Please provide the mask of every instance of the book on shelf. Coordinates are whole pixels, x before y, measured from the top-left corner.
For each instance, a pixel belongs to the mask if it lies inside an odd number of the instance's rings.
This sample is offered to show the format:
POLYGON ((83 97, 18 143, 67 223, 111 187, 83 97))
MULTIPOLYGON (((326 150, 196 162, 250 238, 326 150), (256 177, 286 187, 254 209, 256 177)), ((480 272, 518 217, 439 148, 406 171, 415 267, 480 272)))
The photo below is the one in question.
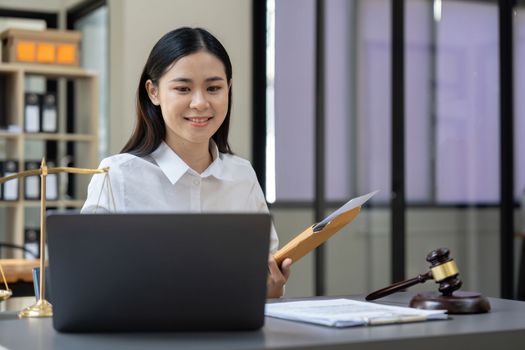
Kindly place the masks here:
MULTIPOLYGON (((14 179, 9 181, 2 184, 2 200, 7 201, 15 201, 19 199, 19 184, 18 179, 14 179)), ((10 176, 16 174, 19 168, 17 160, 0 160, 0 169, 1 167, 3 172, 2 177, 6 176, 10 176)))
POLYGON ((56 133, 58 130, 57 105, 56 94, 48 92, 41 96, 41 131, 47 133, 56 133))
MULTIPOLYGON (((1 159, 0 161, 0 177, 3 177, 4 175, 4 163, 1 159)), ((3 200, 3 192, 4 183, 0 184, 0 200, 3 200)))
POLYGON ((40 228, 32 228, 26 227, 24 231, 24 246, 25 250, 24 255, 24 259, 39 259, 40 257, 39 245, 40 245, 40 228))
MULTIPOLYGON (((53 174, 49 173, 46 177, 46 200, 58 200, 59 198, 59 175, 57 174, 53 174)), ((48 161, 47 164, 48 167, 51 168, 55 167, 55 162, 53 161, 48 161)))
MULTIPOLYGON (((36 200, 40 199, 40 176, 28 176, 24 178, 24 198, 28 200, 36 200)), ((35 170, 40 168, 40 161, 33 161, 29 160, 24 162, 24 166, 25 170, 35 170)))
MULTIPOLYGON (((4 175, 4 161, 0 160, 0 177, 3 177, 4 175)), ((4 190, 3 189, 4 185, 2 182, 0 185, 0 200, 3 200, 3 194, 4 190)))
POLYGON ((8 100, 7 93, 8 93, 7 86, 7 79, 5 75, 0 74, 0 130, 6 130, 8 126, 9 122, 7 105, 8 100))
POLYGON ((30 133, 36 133, 40 132, 40 95, 36 93, 27 92, 25 93, 24 114, 24 131, 30 133))

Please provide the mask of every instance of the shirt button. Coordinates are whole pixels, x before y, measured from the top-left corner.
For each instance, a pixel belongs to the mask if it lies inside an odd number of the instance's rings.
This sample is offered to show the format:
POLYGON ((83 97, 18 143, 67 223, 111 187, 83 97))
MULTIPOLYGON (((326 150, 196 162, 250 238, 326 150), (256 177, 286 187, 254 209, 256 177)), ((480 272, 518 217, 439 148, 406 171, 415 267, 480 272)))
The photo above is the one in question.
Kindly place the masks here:
POLYGON ((200 184, 200 180, 196 179, 194 180, 193 181, 194 185, 198 186, 200 184))

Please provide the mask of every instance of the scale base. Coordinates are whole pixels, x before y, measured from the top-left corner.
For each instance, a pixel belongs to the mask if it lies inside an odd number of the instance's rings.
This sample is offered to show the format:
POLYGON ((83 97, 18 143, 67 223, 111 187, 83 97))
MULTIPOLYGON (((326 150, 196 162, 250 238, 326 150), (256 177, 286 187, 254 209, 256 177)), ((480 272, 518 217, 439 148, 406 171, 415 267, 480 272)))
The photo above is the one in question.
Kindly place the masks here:
POLYGON ((410 302, 410 307, 422 309, 428 309, 435 310, 439 309, 443 310, 447 310, 449 314, 468 314, 485 313, 490 311, 490 304, 487 298, 476 292, 466 292, 458 291, 449 296, 445 296, 437 292, 422 292, 414 296, 410 302))
POLYGON ((12 296, 12 291, 8 289, 4 290, 0 290, 0 301, 4 301, 8 299, 12 296))
POLYGON ((52 317, 53 313, 52 304, 45 299, 41 299, 34 304, 30 306, 19 312, 18 316, 21 318, 27 318, 48 317, 52 317))

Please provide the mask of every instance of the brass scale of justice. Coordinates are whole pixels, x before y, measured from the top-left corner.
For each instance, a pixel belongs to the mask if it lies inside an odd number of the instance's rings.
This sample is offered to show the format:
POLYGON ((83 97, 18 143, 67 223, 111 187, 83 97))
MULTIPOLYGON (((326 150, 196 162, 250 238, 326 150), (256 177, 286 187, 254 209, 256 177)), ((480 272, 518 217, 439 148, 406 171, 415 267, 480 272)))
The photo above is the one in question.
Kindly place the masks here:
MULTIPOLYGON (((447 248, 440 248, 429 253, 426 259, 431 265, 429 271, 414 278, 396 283, 367 295, 365 300, 370 301, 378 299, 417 284, 432 279, 439 284, 439 292, 424 292, 416 294, 410 301, 410 307, 425 309, 445 309, 450 314, 484 313, 490 311, 490 302, 478 292, 457 292, 463 282, 458 278, 459 271, 447 248)), ((105 174, 101 194, 107 181, 109 194, 115 208, 114 199, 109 179, 109 167, 98 169, 92 169, 65 167, 48 168, 43 158, 40 169, 25 171, 9 176, 0 178, 0 183, 19 178, 38 175, 41 177, 41 198, 40 219, 41 223, 40 246, 40 264, 39 297, 36 303, 19 312, 19 317, 51 317, 53 313, 51 304, 45 298, 45 250, 46 232, 45 228, 46 188, 46 176, 50 174, 65 173, 88 174, 105 174)), ((340 215, 340 217, 336 218, 329 229, 316 232, 310 227, 278 251, 274 256, 279 265, 286 257, 291 257, 296 261, 312 249, 320 245, 356 217, 360 210, 359 207, 340 215), (296 249, 301 245, 303 249, 296 249)), ((0 289, 0 302, 9 298, 13 294, 8 286, 6 277, 0 264, 0 270, 6 289, 0 289)))
MULTIPOLYGON (((68 173, 77 174, 105 174, 104 181, 101 190, 101 194, 107 181, 110 197, 113 199, 111 184, 109 180, 109 167, 98 169, 94 169, 70 167, 47 167, 46 162, 44 158, 39 169, 23 171, 12 175, 0 178, 0 184, 11 180, 23 178, 30 176, 40 176, 41 180, 40 202, 40 243, 39 250, 40 254, 39 287, 39 296, 36 303, 19 312, 19 317, 51 317, 53 314, 52 304, 45 299, 45 253, 46 231, 46 178, 48 174, 68 173)), ((11 297, 12 291, 9 289, 5 275, 1 265, 0 270, 6 289, 0 289, 0 302, 6 300, 11 297)))

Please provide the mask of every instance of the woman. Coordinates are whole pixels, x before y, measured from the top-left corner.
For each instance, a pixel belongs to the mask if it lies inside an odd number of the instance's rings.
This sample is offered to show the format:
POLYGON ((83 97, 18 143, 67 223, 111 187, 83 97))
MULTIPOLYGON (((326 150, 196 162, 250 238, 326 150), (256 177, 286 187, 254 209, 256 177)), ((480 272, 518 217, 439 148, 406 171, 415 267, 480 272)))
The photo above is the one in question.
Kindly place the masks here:
MULTIPOLYGON (((88 197, 81 212, 107 211, 134 212, 269 212, 254 171, 249 162, 234 155, 228 143, 228 136, 232 96, 232 67, 228 54, 220 42, 205 29, 184 27, 169 32, 160 39, 153 48, 143 70, 137 91, 137 119, 134 132, 120 153, 103 160, 100 167, 110 167, 110 191, 104 191, 104 175, 94 175, 88 189, 88 197)), ((291 259, 286 259, 279 268, 270 253, 267 287, 267 297, 272 298, 282 296, 284 285, 290 273, 291 259)), ((272 225, 270 251, 274 254, 278 245, 277 235, 272 225)))

